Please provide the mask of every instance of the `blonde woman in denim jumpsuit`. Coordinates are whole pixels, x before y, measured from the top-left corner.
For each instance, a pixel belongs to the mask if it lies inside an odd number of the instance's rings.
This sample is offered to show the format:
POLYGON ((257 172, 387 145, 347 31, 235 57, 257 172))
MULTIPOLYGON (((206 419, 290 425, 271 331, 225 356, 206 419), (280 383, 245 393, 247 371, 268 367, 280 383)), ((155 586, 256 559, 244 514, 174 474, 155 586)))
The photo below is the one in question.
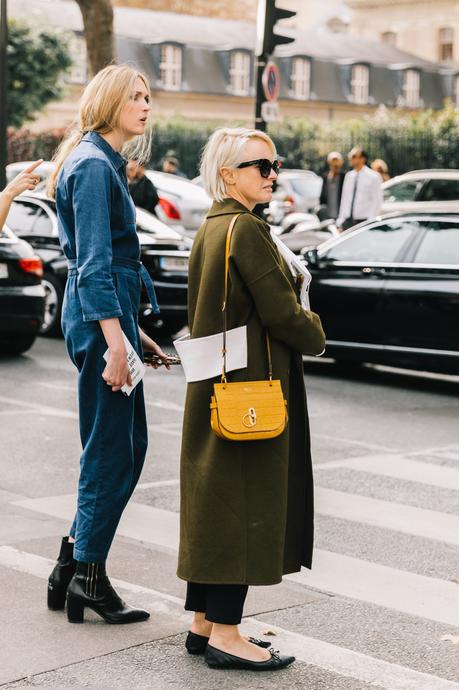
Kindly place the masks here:
POLYGON ((136 230, 135 208, 129 193, 124 160, 120 153, 129 141, 142 142, 149 112, 149 89, 147 79, 129 66, 109 66, 98 73, 86 88, 80 105, 79 130, 64 141, 56 157, 56 171, 49 185, 51 194, 55 191, 59 225, 59 236, 69 267, 62 314, 62 326, 68 352, 79 373, 78 382, 80 429, 83 452, 81 456, 77 511, 68 537, 64 537, 57 563, 48 581, 48 607, 54 610, 63 609, 67 599, 68 621, 82 623, 86 606, 110 623, 126 623, 147 620, 148 612, 127 606, 114 591, 106 574, 105 563, 119 520, 140 476, 147 450, 147 431, 142 381, 136 386, 128 398, 119 389, 130 381, 123 332, 140 356, 144 347, 157 353, 165 363, 166 356, 155 342, 139 329, 137 321, 141 283, 145 283, 154 312, 159 311, 151 279, 139 260, 140 248, 136 230), (108 347, 109 357, 106 364, 103 357, 108 347))

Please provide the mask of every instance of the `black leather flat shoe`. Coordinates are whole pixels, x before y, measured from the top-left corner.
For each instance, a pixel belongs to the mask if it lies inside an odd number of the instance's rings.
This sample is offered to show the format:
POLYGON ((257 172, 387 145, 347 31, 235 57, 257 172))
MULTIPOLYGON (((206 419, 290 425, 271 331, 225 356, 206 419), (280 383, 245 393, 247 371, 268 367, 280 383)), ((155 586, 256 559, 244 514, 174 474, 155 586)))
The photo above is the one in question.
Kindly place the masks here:
POLYGON ((139 622, 147 620, 150 614, 145 610, 133 608, 125 604, 113 588, 105 571, 105 563, 84 563, 78 562, 75 573, 67 589, 67 615, 70 623, 84 623, 84 609, 89 608, 99 614, 107 623, 116 624, 122 624, 139 622))
POLYGON ((263 671, 268 671, 279 670, 288 666, 295 661, 295 657, 291 656, 283 656, 274 651, 271 651, 271 658, 262 662, 256 662, 235 656, 217 649, 207 644, 205 655, 205 660, 209 667, 213 669, 263 671))
MULTIPOLYGON (((185 645, 188 652, 193 655, 197 655, 204 654, 208 644, 209 638, 189 631, 188 635, 186 639, 185 645)), ((251 643, 262 648, 268 649, 271 645, 271 643, 251 637, 247 640, 251 643)))
POLYGON ((185 642, 185 646, 189 654, 194 655, 200 655, 204 653, 208 643, 209 638, 189 631, 185 642))

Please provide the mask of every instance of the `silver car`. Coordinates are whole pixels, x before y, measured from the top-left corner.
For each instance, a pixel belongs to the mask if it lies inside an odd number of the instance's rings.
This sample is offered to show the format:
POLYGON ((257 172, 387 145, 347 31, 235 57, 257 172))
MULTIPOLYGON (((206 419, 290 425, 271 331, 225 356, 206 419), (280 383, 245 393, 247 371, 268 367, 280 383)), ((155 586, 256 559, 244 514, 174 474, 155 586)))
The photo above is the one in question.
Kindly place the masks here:
POLYGON ((401 212, 406 211, 411 212, 428 211, 459 212, 459 170, 453 169, 431 169, 411 171, 395 177, 383 183, 384 200, 382 208, 382 212, 401 212))
POLYGON ((312 171, 296 169, 285 169, 281 168, 277 180, 277 186, 276 190, 273 194, 273 201, 282 201, 286 206, 286 212, 290 213, 295 212, 312 212, 318 205, 323 182, 321 177, 312 171))
MULTIPOLYGON (((155 210, 157 217, 165 224, 171 226, 179 233, 193 236, 203 221, 212 202, 203 189, 190 181, 175 175, 152 170, 146 170, 146 174, 156 187, 160 200, 155 210)), ((54 161, 45 161, 35 170, 42 178, 36 191, 44 191, 47 177, 51 174, 55 167, 54 161)), ((7 165, 6 173, 8 182, 33 162, 31 161, 22 161, 7 165)))
POLYGON ((170 225, 182 225, 185 229, 187 234, 193 236, 201 225, 211 205, 212 201, 202 187, 191 181, 175 175, 152 170, 146 170, 146 175, 153 183, 157 189, 160 201, 155 210, 160 219, 170 225))

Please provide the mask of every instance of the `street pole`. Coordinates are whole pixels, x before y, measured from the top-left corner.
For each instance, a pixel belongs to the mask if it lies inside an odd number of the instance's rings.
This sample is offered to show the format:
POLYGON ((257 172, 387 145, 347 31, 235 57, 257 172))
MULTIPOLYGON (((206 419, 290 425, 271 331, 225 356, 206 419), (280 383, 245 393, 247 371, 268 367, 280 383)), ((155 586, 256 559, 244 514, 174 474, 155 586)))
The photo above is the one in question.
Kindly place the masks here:
POLYGON ((7 45, 8 39, 7 16, 7 0, 0 0, 0 192, 6 185, 7 146, 7 45))
POLYGON ((262 116, 262 105, 265 99, 262 82, 263 73, 267 63, 267 58, 266 54, 264 54, 256 57, 257 76, 256 79, 256 98, 255 121, 255 129, 266 131, 266 123, 262 116))

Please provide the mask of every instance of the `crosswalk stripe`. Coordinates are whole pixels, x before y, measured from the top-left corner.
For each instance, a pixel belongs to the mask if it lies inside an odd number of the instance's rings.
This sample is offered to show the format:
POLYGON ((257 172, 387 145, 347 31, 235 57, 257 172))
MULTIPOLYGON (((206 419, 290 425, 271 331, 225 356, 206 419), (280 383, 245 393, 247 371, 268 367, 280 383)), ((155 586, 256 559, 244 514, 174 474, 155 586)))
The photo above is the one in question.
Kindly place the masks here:
POLYGON ((306 663, 345 677, 350 677, 385 690, 457 690, 459 684, 432 675, 419 672, 357 652, 313 638, 279 628, 253 618, 246 618, 244 622, 245 633, 259 637, 268 626, 276 635, 275 644, 280 646, 298 659, 306 663))
MULTIPOLYGON (((18 407, 26 411, 35 412, 42 415, 59 417, 61 418, 79 420, 79 413, 55 407, 8 397, 4 396, 0 396, 0 404, 18 407)), ((176 437, 181 436, 181 423, 172 423, 170 424, 152 424, 148 425, 148 430, 154 433, 159 433, 176 437)), ((159 407, 166 407, 164 404, 159 407)))
POLYGON ((316 470, 320 471, 341 468, 349 469, 425 484, 436 487, 454 490, 459 490, 459 470, 454 468, 436 465, 431 463, 415 461, 398 454, 389 454, 385 455, 373 455, 323 463, 316 465, 316 470))
MULTIPOLYGON (((418 616, 449 625, 459 626, 459 587, 454 583, 405 571, 320 549, 315 549, 313 570, 287 576, 286 579, 306 586, 363 601, 402 612, 409 615, 418 616)), ((173 512, 137 503, 132 501, 125 510, 118 529, 119 535, 153 546, 168 553, 176 553, 179 541, 179 514, 173 512)), ((22 507, 71 521, 75 511, 75 497, 71 495, 21 500, 13 503, 22 507)))
POLYGON ((143 490, 153 488, 167 487, 176 486, 179 484, 179 480, 174 479, 170 480, 161 480, 150 482, 144 482, 138 483, 136 487, 136 491, 139 490, 143 490))
POLYGON ((39 413, 40 414, 70 419, 78 419, 78 413, 72 411, 32 402, 4 396, 0 396, 0 404, 15 406, 39 413))
POLYGON ((382 528, 452 544, 459 545, 459 516, 449 514, 381 500, 360 495, 337 491, 332 489, 317 487, 315 491, 315 508, 317 513, 342 519, 350 520, 382 528))
MULTIPOLYGON (((268 627, 275 635, 275 644, 292 654, 300 661, 342 676, 353 678, 360 682, 365 682, 385 690, 459 690, 459 684, 436 676, 420 672, 313 638, 289 631, 264 620, 260 621, 254 617, 244 618, 241 627, 243 633, 262 636, 268 627)), ((190 615, 183 610, 183 601, 177 597, 121 580, 112 579, 114 586, 118 589, 133 595, 140 595, 146 599, 141 603, 156 613, 166 613, 183 623, 183 631, 188 628, 190 615)), ((54 562, 49 559, 18 550, 10 546, 0 546, 0 565, 44 579, 47 578, 54 562)))

